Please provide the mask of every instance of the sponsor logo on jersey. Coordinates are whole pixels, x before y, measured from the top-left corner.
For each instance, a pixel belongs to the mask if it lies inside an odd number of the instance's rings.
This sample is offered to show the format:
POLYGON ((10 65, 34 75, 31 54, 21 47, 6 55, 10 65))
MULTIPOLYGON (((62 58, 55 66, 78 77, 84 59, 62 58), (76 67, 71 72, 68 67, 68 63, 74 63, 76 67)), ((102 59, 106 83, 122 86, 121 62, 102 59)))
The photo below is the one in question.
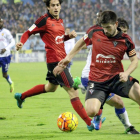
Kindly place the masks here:
POLYGON ((4 36, 4 33, 0 34, 3 36, 4 36))
POLYGON ((116 63, 116 60, 114 56, 112 55, 108 55, 106 56, 102 54, 98 54, 96 57, 96 62, 99 63, 116 63))
POLYGON ((28 29, 30 32, 35 29, 36 25, 34 24, 28 29))
POLYGON ((86 40, 88 38, 88 34, 85 34, 84 36, 84 40, 86 40))
POLYGON ((57 36, 55 39, 56 44, 59 44, 64 42, 64 35, 60 36, 57 36))
POLYGON ((119 42, 113 41, 114 47, 116 47, 118 43, 119 42))

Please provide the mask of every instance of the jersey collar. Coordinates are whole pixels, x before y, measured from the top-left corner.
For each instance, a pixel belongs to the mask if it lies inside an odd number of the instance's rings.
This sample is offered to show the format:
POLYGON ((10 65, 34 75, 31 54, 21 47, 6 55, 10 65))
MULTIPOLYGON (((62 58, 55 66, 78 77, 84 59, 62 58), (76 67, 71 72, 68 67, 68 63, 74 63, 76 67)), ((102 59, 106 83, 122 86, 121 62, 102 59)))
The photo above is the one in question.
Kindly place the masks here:
POLYGON ((54 18, 48 11, 47 15, 48 13, 48 16, 52 18, 53 20, 54 18))
POLYGON ((119 28, 116 29, 119 31, 117 35, 113 37, 117 39, 118 38, 122 36, 122 30, 119 28))
POLYGON ((109 38, 113 38, 117 39, 121 37, 122 35, 122 30, 121 29, 117 27, 118 33, 118 34, 112 37, 107 37, 109 38))
MULTIPOLYGON (((48 13, 48 16, 52 18, 53 19, 55 19, 48 11, 47 15, 48 13)), ((56 19, 57 20, 61 19, 59 18, 60 19, 56 19)))

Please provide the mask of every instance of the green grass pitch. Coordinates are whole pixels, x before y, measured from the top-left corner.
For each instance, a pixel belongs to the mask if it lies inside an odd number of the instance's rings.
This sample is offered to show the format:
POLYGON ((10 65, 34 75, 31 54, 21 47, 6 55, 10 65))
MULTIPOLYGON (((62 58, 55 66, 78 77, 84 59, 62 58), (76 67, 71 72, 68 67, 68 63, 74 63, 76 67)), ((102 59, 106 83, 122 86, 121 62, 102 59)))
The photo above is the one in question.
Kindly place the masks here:
MULTIPOLYGON (((114 108, 107 105, 104 106, 103 117, 106 117, 106 120, 102 126, 101 130, 89 132, 86 127, 86 125, 83 120, 79 117, 72 107, 68 95, 63 89, 59 87, 55 93, 49 93, 43 94, 26 99, 25 103, 23 103, 23 108, 19 109, 16 104, 16 100, 14 98, 14 92, 12 95, 9 91, 9 86, 5 79, 0 74, 0 140, 82 140, 140 140, 140 135, 130 135, 124 134, 124 127, 115 115, 114 108), (60 114, 67 111, 73 112, 78 118, 79 123, 77 129, 70 133, 63 132, 58 129, 57 124, 57 119, 60 114)), ((11 77, 15 84, 15 92, 23 92, 38 84, 44 84, 48 82, 45 79, 47 71, 45 62, 40 63, 11 63, 9 73, 11 77)), ((134 125, 136 129, 140 131, 140 111, 139 107, 135 102, 128 99, 123 99, 124 103, 129 116, 130 122, 134 125)), ((81 72, 86 62, 82 61, 75 61, 71 69, 71 72, 74 78, 76 76, 81 76, 81 72)), ((132 76, 140 80, 139 66, 135 72, 133 72, 132 76)), ((82 102, 84 105, 84 100, 85 96, 79 91, 79 95, 82 102)), ((130 63, 130 62, 126 60, 123 60, 125 70, 130 63)))

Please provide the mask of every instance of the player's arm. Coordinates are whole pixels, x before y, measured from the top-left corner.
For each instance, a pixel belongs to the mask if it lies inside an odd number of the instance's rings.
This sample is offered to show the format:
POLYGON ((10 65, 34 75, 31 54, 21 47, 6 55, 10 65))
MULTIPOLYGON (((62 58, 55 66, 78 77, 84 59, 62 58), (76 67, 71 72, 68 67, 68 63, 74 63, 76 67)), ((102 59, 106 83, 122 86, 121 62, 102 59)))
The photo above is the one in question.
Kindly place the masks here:
POLYGON ((85 44, 84 40, 83 39, 82 37, 81 39, 77 41, 74 47, 67 56, 58 63, 58 66, 55 67, 53 71, 53 72, 55 76, 60 74, 66 67, 71 60, 82 48, 85 44))
POLYGON ((5 48, 1 50, 1 54, 3 54, 6 50, 10 50, 15 44, 15 41, 11 33, 9 32, 11 31, 7 31, 7 33, 6 38, 9 43, 9 45, 5 48))
POLYGON ((64 35, 64 41, 66 41, 70 39, 78 37, 77 36, 77 34, 74 29, 73 31, 68 34, 70 35, 64 35))
POLYGON ((47 18, 42 16, 27 30, 21 37, 20 42, 16 44, 16 50, 18 50, 22 48, 24 44, 27 40, 32 34, 37 34, 38 33, 45 32, 47 30, 46 27, 47 18))
POLYGON ((129 58, 129 59, 131 62, 126 71, 122 72, 118 75, 120 75, 120 81, 125 82, 128 80, 128 75, 129 75, 137 68, 138 64, 138 59, 136 55, 135 49, 135 45, 132 40, 128 35, 124 34, 125 38, 126 36, 125 40, 126 42, 125 43, 127 47, 127 48, 126 52, 129 58))
POLYGON ((17 51, 21 49, 26 41, 27 41, 28 38, 32 35, 28 29, 26 32, 25 31, 21 37, 20 42, 19 41, 16 45, 16 49, 17 51))
POLYGON ((118 75, 120 75, 120 81, 125 82, 128 80, 128 75, 130 75, 138 66, 138 59, 136 55, 132 57, 129 57, 129 59, 131 62, 131 63, 128 68, 125 72, 122 72, 118 75))

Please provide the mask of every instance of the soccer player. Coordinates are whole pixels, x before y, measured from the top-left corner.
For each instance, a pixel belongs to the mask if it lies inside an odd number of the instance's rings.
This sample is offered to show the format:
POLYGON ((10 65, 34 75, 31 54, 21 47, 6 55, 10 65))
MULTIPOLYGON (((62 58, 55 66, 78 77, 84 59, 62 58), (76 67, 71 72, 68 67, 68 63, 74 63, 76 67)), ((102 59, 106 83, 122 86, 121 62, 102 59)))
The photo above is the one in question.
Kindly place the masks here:
MULTIPOLYGON (((71 50, 72 50, 75 44, 75 38, 71 38, 73 39, 70 39, 64 42, 65 50, 67 55, 71 50)), ((70 28, 66 27, 65 30, 65 35, 68 35, 70 32, 70 28)), ((71 66, 73 63, 73 61, 72 61, 68 64, 67 68, 68 66, 69 72, 71 67, 71 66)))
POLYGON ((38 95, 42 93, 53 92, 55 92, 58 87, 58 85, 62 86, 66 92, 68 92, 71 102, 72 105, 75 110, 79 115, 86 123, 87 125, 91 125, 91 118, 89 118, 79 98, 78 94, 78 90, 77 90, 72 87, 73 83, 73 79, 70 74, 68 68, 67 68, 59 75, 55 77, 53 73, 53 69, 58 65, 58 62, 62 60, 66 55, 64 47, 64 41, 76 37, 76 32, 72 31, 69 35, 65 35, 63 20, 59 18, 59 15, 61 7, 62 0, 45 0, 46 5, 48 12, 48 13, 42 16, 38 19, 36 21, 22 36, 20 42, 16 44, 16 49, 18 50, 22 48, 24 43, 26 42, 29 37, 33 34, 39 33, 41 38, 45 44, 46 56, 46 60, 48 71, 46 79, 48 82, 46 85, 42 84, 36 86, 22 93, 16 93, 15 96, 16 101, 17 99, 17 104, 19 108, 22 108, 22 104, 27 97, 38 95))
POLYGON ((14 84, 7 72, 8 72, 9 67, 11 60, 11 54, 10 49, 15 45, 15 41, 11 33, 8 29, 4 28, 3 27, 4 22, 2 18, 0 18, 0 67, 2 67, 2 73, 4 78, 6 79, 10 86, 10 92, 12 93, 14 90, 14 84))
MULTIPOLYGON (((118 95, 123 97, 132 99, 133 100, 140 105, 140 86, 138 81, 129 75, 137 68, 138 64, 138 59, 136 55, 135 48, 135 46, 130 37, 126 34, 122 33, 121 29, 117 28, 118 25, 117 16, 114 11, 104 11, 101 15, 100 21, 101 25, 101 26, 96 25, 91 27, 84 36, 84 37, 79 40, 76 44, 74 48, 65 58, 66 59, 61 60, 58 65, 53 71, 55 75, 59 75, 74 56, 74 55, 80 51, 85 44, 87 45, 91 45, 92 43, 92 56, 91 63, 90 67, 89 80, 86 96, 85 106, 87 114, 91 117, 94 117, 97 112, 98 112, 100 108, 102 108, 107 98, 110 93, 114 93, 118 95), (125 53, 126 52, 131 62, 131 63, 126 71, 124 71, 123 66, 121 62, 125 53)), ((94 123, 92 120, 92 126, 91 124, 90 128, 94 129, 94 123)), ((134 134, 139 134, 139 132, 134 132, 134 134)), ((130 128, 134 130, 134 127, 130 128)))
MULTIPOLYGON (((128 115, 126 110, 125 109, 123 102, 120 96, 113 94, 115 93, 110 93, 106 100, 106 103, 111 106, 115 107, 115 111, 116 115, 122 123, 124 126, 126 131, 125 132, 129 134, 138 133, 129 121, 128 115)), ((75 81, 74 83, 80 87, 85 87, 83 88, 85 89, 81 88, 83 94, 84 93, 85 93, 87 89, 88 85, 88 80, 90 69, 91 60, 92 50, 92 46, 90 45, 86 47, 89 49, 90 49, 87 57, 87 61, 85 62, 87 62, 82 72, 81 80, 82 84, 83 85, 79 85, 75 83, 80 81, 78 77, 73 80, 75 81)), ((120 28, 121 29, 123 33, 127 33, 128 29, 129 29, 129 25, 128 25, 127 21, 122 18, 118 18, 118 28, 120 28)), ((95 116, 93 120, 93 121, 95 125, 94 126, 95 129, 98 130, 101 128, 101 118, 102 114, 98 116, 95 116)), ((100 25, 99 20, 99 18, 101 14, 101 12, 97 13, 97 24, 100 25)))

